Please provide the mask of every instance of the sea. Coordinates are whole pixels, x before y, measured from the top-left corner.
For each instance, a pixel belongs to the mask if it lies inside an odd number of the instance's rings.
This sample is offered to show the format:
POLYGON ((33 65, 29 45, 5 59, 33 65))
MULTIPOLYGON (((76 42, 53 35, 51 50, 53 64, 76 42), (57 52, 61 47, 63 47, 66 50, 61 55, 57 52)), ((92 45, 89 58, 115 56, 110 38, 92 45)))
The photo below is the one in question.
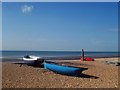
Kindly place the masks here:
MULTIPOLYGON (((81 51, 0 51, 0 61, 3 62, 13 62, 22 61, 22 58, 26 55, 38 56, 41 57, 46 60, 72 60, 74 59, 79 60, 81 56, 81 51)), ((86 51, 84 52, 85 56, 85 57, 100 58, 115 57, 119 57, 120 54, 117 52, 90 52, 86 51)))

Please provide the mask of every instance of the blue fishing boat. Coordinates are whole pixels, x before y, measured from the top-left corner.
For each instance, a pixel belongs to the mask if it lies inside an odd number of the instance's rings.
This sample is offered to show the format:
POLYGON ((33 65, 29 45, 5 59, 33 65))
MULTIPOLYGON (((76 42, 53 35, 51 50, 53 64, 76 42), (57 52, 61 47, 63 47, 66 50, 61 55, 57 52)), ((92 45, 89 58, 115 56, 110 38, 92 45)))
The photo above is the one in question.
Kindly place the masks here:
POLYGON ((44 64, 44 68, 55 72, 61 74, 70 75, 74 76, 78 76, 81 72, 88 69, 89 68, 77 67, 69 66, 61 65, 57 64, 57 63, 45 61, 44 64))

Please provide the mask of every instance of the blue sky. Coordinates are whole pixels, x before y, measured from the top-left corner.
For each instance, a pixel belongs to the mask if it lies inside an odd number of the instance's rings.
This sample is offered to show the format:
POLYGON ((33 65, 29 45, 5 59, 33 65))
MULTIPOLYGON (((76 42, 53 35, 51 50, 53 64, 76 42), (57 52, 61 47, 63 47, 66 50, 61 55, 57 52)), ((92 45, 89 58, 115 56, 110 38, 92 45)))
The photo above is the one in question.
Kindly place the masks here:
POLYGON ((3 35, 3 50, 28 50, 49 51, 79 51, 83 48, 87 51, 117 51, 118 49, 118 8, 117 3, 109 3, 111 2, 105 3, 91 3, 83 3, 81 2, 77 3, 69 2, 59 3, 47 2, 43 3, 43 2, 36 3, 32 2, 30 3, 26 2, 18 3, 9 3, 7 2, 2 4, 2 9, 3 9, 2 13, 3 35))
MULTIPOLYGON (((0 2, 0 50, 2 50, 2 12, 1 14, 2 10, 2 6, 0 2)), ((1 52, 0 54, 1 56, 1 52)))

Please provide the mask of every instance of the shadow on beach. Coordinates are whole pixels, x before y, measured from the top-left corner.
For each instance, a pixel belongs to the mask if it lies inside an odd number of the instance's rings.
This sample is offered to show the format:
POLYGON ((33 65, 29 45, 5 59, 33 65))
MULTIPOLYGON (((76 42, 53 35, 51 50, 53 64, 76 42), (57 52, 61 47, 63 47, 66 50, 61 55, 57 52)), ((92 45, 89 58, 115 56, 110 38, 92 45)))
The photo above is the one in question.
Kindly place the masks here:
MULTIPOLYGON (((86 74, 80 73, 76 76, 69 75, 57 73, 55 71, 54 73, 67 76, 72 77, 87 78, 96 79, 100 77, 89 75, 86 74)), ((31 66, 37 68, 44 68, 44 67, 43 63, 41 66, 29 65, 26 66, 31 66)), ((12 63, 15 64, 19 64, 20 66, 21 68, 22 66, 23 65, 27 65, 23 63, 12 63)), ((45 70, 44 73, 46 72, 50 72, 50 70, 45 70)), ((52 72, 53 72, 53 71, 52 70, 52 72)))
POLYGON ((82 73, 80 74, 76 77, 87 78, 98 79, 100 77, 90 75, 84 74, 82 73))
MULTIPOLYGON (((81 73, 80 73, 76 76, 69 75, 57 73, 55 71, 54 73, 67 76, 72 77, 85 78, 98 79, 100 77, 94 76, 85 74, 81 73)), ((47 70, 47 72, 48 72, 48 71, 47 70)))
POLYGON ((30 66, 37 68, 44 68, 44 65, 43 64, 38 66, 31 64, 27 65, 29 64, 21 63, 12 63, 15 64, 19 64, 20 66, 18 67, 22 67, 23 65, 30 66))

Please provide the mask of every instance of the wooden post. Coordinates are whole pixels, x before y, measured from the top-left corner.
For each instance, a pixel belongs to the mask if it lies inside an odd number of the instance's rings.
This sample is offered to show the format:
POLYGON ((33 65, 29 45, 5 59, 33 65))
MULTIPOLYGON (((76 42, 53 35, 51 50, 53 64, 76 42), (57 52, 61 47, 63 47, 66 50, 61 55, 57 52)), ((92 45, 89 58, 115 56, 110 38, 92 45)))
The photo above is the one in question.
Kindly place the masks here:
POLYGON ((20 65, 20 68, 23 64, 22 62, 20 65))

